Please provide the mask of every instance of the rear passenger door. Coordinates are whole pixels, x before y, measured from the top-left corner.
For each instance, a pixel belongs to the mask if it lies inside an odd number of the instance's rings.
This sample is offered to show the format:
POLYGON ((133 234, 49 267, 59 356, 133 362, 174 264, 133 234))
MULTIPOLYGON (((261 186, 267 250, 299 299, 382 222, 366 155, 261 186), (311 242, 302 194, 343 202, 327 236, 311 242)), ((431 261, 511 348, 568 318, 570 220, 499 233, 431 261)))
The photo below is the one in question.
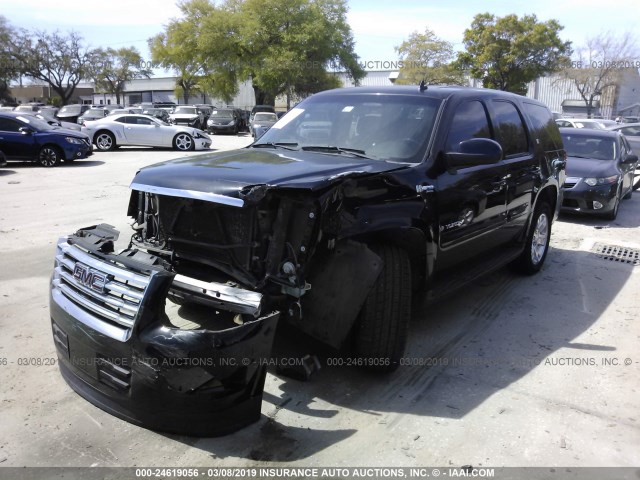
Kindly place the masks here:
POLYGON ((525 226, 532 207, 533 189, 539 182, 541 171, 529 138, 528 132, 523 115, 516 104, 506 99, 493 99, 489 102, 490 112, 495 133, 495 139, 502 145, 505 170, 505 191, 506 199, 505 234, 510 238, 518 234, 525 226))

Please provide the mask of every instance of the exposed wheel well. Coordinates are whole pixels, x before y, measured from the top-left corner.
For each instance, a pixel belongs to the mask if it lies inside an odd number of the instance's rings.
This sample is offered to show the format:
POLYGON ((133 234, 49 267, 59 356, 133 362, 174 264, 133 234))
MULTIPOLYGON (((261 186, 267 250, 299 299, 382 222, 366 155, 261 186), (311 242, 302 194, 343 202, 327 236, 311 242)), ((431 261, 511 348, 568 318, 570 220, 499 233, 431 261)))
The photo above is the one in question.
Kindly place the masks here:
POLYGON ((557 187, 552 185, 545 188, 540 192, 536 200, 536 207, 543 202, 546 202, 551 208, 552 217, 553 217, 557 204, 557 198, 558 192, 557 187))
POLYGON ((406 251, 409 257, 411 267, 412 289, 414 291, 420 288, 424 283, 428 275, 427 258, 427 253, 428 243, 423 232, 416 228, 395 228, 393 229, 387 229, 360 235, 353 238, 355 240, 369 245, 382 244, 394 245, 406 251))

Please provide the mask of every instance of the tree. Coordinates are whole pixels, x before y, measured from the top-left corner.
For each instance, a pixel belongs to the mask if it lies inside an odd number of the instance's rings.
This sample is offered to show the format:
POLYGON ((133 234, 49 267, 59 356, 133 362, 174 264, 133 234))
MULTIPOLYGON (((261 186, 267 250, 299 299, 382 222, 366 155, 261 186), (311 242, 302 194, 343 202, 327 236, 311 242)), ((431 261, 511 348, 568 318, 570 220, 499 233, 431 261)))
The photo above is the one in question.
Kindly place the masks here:
POLYGON ((410 34, 409 38, 400 45, 395 47, 402 64, 396 84, 418 84, 423 80, 428 84, 452 84, 461 85, 465 83, 463 72, 451 63, 454 58, 453 47, 451 43, 437 37, 434 32, 427 28, 424 33, 414 32, 410 34))
POLYGON ((473 77, 482 79, 483 86, 523 94, 527 92, 527 83, 541 76, 557 71, 569 60, 568 56, 571 52, 571 42, 563 42, 558 35, 563 28, 556 20, 538 22, 536 15, 525 15, 520 19, 514 14, 500 18, 488 13, 483 13, 475 16, 470 28, 465 30, 463 40, 466 50, 458 55, 458 63, 461 67, 469 69, 473 77))
MULTIPOLYGON (((179 21, 173 21, 167 26, 166 31, 148 39, 153 62, 166 69, 173 69, 177 75, 175 93, 178 98, 182 97, 186 105, 191 96, 197 92, 204 91, 203 85, 200 85, 204 71, 199 60, 196 56, 197 44, 193 28, 201 30, 202 26, 198 19, 207 14, 209 5, 205 2, 200 2, 205 11, 201 13, 197 11, 198 7, 195 1, 190 5, 185 5, 193 22, 179 21)), ((227 95, 224 97, 229 98, 234 95, 227 95)))
POLYGON ((239 82, 251 79, 257 104, 273 104, 277 95, 287 93, 303 96, 338 84, 326 70, 327 64, 337 65, 357 81, 365 75, 354 52, 354 41, 346 17, 346 0, 225 0, 213 3, 208 0, 189 0, 180 5, 184 18, 170 22, 164 33, 150 39, 150 45, 154 60, 178 70, 188 65, 187 71, 192 75, 201 74, 198 84, 211 95, 229 99, 237 93, 239 82))
POLYGON ((9 85, 10 82, 18 76, 18 71, 17 66, 8 52, 10 49, 10 39, 14 32, 10 25, 4 16, 0 15, 0 101, 10 101, 11 99, 9 85))
POLYGON ((626 69, 638 69, 638 51, 636 40, 630 32, 617 37, 608 31, 588 38, 585 45, 575 50, 570 63, 561 73, 561 78, 570 80, 574 84, 585 103, 588 118, 591 118, 594 101, 608 90, 617 87, 626 69))
POLYGON ((120 98, 124 91, 125 83, 134 79, 144 77, 149 78, 152 72, 143 62, 142 58, 138 51, 135 47, 123 48, 117 49, 109 48, 105 49, 99 48, 91 52, 91 58, 87 68, 87 75, 93 79, 97 90, 116 95, 116 103, 120 105, 120 98))
POLYGON ((63 104, 67 104, 71 98, 79 82, 86 77, 88 63, 91 56, 90 51, 83 45, 81 36, 73 31, 65 35, 58 32, 50 33, 39 31, 32 32, 22 29, 15 32, 8 40, 8 54, 21 74, 46 83, 60 96, 63 104))

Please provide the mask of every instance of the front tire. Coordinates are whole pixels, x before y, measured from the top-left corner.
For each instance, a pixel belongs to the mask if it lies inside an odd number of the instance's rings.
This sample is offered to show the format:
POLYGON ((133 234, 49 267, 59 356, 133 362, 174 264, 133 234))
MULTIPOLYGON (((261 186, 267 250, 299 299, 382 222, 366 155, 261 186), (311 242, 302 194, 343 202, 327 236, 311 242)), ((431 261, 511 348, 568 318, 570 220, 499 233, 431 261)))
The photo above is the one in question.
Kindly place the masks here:
POLYGON ((94 143, 97 149, 101 151, 109 151, 113 150, 116 146, 116 141, 114 136, 111 132, 105 131, 101 131, 96 134, 94 139, 94 143))
POLYGON ((548 251, 551 234, 551 223, 552 219, 550 206, 546 202, 539 205, 536 209, 533 216, 530 229, 527 235, 524 249, 520 256, 513 264, 514 268, 519 272, 530 275, 537 273, 542 267, 546 258, 548 251))
POLYGON ((58 148, 48 145, 44 145, 41 149, 38 155, 38 163, 42 166, 48 168, 57 166, 60 162, 62 158, 62 155, 58 148))
POLYGON ((619 209, 619 205, 621 200, 620 198, 621 194, 621 188, 618 188, 617 192, 616 193, 615 201, 613 209, 608 213, 604 215, 604 219, 605 218, 609 220, 616 220, 619 209))
POLYGON ((174 139, 173 143, 174 149, 182 151, 187 151, 194 150, 195 146, 193 138, 189 134, 185 133, 179 133, 174 139))
POLYGON ((395 246, 389 245, 379 245, 372 248, 382 261, 383 267, 362 308, 356 326, 354 341, 355 354, 363 360, 362 365, 368 369, 380 372, 390 372, 396 370, 405 349, 411 313, 411 268, 409 258, 406 251, 395 246))

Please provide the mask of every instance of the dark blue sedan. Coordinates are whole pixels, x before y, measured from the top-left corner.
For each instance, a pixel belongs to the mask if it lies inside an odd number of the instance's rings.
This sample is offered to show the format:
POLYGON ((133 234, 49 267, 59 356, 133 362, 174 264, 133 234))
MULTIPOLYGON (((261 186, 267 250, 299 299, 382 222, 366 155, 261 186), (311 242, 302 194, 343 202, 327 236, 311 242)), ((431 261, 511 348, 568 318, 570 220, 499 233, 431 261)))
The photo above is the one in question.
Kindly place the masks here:
POLYGON ((69 161, 85 158, 92 154, 92 145, 88 136, 80 132, 52 126, 46 122, 32 116, 22 114, 18 112, 0 112, 0 148, 7 160, 23 160, 35 161, 45 167, 52 167, 58 165, 62 160, 69 161))

